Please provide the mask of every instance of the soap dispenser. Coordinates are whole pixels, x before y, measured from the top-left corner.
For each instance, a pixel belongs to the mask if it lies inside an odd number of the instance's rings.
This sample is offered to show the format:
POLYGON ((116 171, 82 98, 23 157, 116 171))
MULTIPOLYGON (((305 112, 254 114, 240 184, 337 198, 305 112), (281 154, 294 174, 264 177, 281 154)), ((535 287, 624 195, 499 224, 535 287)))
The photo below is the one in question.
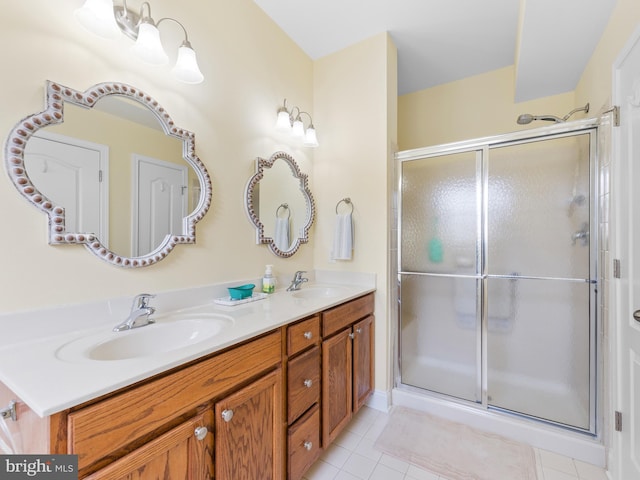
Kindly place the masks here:
POLYGON ((269 294, 275 292, 275 279, 272 271, 273 265, 266 265, 265 272, 262 281, 262 292, 269 294))

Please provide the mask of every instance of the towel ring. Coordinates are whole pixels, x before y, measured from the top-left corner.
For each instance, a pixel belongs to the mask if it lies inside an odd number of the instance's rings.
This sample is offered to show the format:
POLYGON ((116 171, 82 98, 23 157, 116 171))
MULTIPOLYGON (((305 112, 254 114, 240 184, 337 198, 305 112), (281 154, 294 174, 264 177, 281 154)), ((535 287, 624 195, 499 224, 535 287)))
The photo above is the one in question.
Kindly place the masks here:
POLYGON ((277 208, 276 213, 276 218, 277 216, 278 218, 280 209, 283 208, 286 210, 288 215, 287 216, 288 220, 290 217, 290 210, 287 203, 283 203, 277 208))
POLYGON ((338 208, 341 203, 344 203, 350 206, 351 208, 351 212, 349 213, 353 213, 354 209, 353 203, 349 197, 344 197, 346 198, 341 199, 336 205, 335 211, 336 209, 336 214, 338 214, 338 208))

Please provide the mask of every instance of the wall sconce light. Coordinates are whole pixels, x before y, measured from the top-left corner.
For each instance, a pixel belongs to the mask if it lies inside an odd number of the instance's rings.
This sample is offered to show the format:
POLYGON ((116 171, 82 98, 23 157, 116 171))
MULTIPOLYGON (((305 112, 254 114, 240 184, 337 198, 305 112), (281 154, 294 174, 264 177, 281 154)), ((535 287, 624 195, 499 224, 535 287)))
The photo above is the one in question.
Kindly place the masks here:
POLYGON ((308 112, 302 111, 295 105, 290 112, 286 106, 286 98, 282 106, 277 110, 276 130, 285 133, 289 133, 295 140, 303 140, 303 145, 309 147, 317 147, 319 144, 317 138, 316 132, 311 116, 308 112), (309 117, 309 126, 305 129, 302 118, 302 114, 309 117))
POLYGON ((88 30, 104 38, 116 38, 121 32, 136 42, 131 49, 138 58, 144 62, 153 65, 164 65, 168 63, 169 59, 161 44, 158 26, 165 21, 173 21, 181 27, 185 37, 178 49, 177 60, 172 72, 177 79, 187 84, 199 84, 205 79, 197 63, 196 55, 189 41, 186 29, 179 21, 170 17, 162 18, 155 23, 151 16, 151 8, 149 2, 143 2, 138 13, 128 8, 125 0, 122 6, 115 6, 112 0, 85 0, 83 6, 74 11, 75 18, 88 30), (143 13, 146 5, 146 15, 143 13))

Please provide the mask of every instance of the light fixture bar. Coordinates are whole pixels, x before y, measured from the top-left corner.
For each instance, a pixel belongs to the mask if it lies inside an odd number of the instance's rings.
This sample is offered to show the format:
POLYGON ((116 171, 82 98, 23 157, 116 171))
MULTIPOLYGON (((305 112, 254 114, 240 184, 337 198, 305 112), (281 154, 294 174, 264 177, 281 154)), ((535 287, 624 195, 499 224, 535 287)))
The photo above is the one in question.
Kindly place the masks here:
POLYGON ((169 58, 164 50, 160 39, 159 24, 166 20, 170 20, 179 25, 184 33, 184 39, 177 51, 177 60, 172 72, 179 81, 190 84, 198 84, 204 80, 204 76, 199 68, 195 52, 188 38, 187 30, 182 23, 172 17, 164 17, 155 23, 151 15, 151 7, 148 1, 143 2, 138 13, 129 9, 125 0, 122 6, 114 5, 111 0, 85 0, 85 4, 73 13, 81 24, 94 33, 106 38, 115 38, 119 31, 136 42, 131 49, 143 62, 153 65, 163 65, 169 63, 169 58), (146 6, 146 14, 143 12, 146 6))
POLYGON ((304 146, 314 148, 319 146, 315 129, 311 115, 305 111, 301 111, 299 107, 295 106, 288 110, 286 106, 286 97, 282 106, 277 109, 276 131, 290 134, 293 139, 298 140, 302 140, 304 146), (302 118, 303 114, 309 116, 309 127, 305 130, 302 118))

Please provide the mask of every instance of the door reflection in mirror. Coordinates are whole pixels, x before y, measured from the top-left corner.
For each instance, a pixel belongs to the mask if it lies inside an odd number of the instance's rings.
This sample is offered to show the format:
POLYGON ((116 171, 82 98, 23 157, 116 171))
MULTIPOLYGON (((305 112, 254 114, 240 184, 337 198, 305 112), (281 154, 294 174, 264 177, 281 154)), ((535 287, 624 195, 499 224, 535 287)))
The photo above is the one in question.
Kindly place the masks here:
POLYGON ((193 169, 182 158, 182 142, 179 139, 167 136, 152 112, 136 104, 136 102, 120 96, 102 98, 91 110, 67 103, 63 123, 43 128, 37 135, 57 138, 56 145, 51 141, 44 145, 34 137, 28 143, 25 150, 25 168, 37 188, 55 202, 65 207, 66 232, 94 233, 107 248, 125 257, 137 257, 149 254, 165 240, 166 234, 184 235, 182 219, 195 208, 189 186, 199 183, 193 169), (143 156, 166 166, 156 172, 159 175, 153 179, 145 177, 149 184, 139 190, 139 160, 143 156), (169 183, 171 187, 161 192, 161 186, 167 179, 162 177, 173 169, 180 172, 180 185, 176 185, 174 177, 169 183), (58 170, 66 170, 66 175, 41 174, 44 166, 35 164, 59 165, 58 170), (68 165, 67 154, 73 152, 83 167, 68 165), (84 145, 100 146, 103 149, 98 153, 84 145), (95 155, 104 156, 96 167, 95 155))

